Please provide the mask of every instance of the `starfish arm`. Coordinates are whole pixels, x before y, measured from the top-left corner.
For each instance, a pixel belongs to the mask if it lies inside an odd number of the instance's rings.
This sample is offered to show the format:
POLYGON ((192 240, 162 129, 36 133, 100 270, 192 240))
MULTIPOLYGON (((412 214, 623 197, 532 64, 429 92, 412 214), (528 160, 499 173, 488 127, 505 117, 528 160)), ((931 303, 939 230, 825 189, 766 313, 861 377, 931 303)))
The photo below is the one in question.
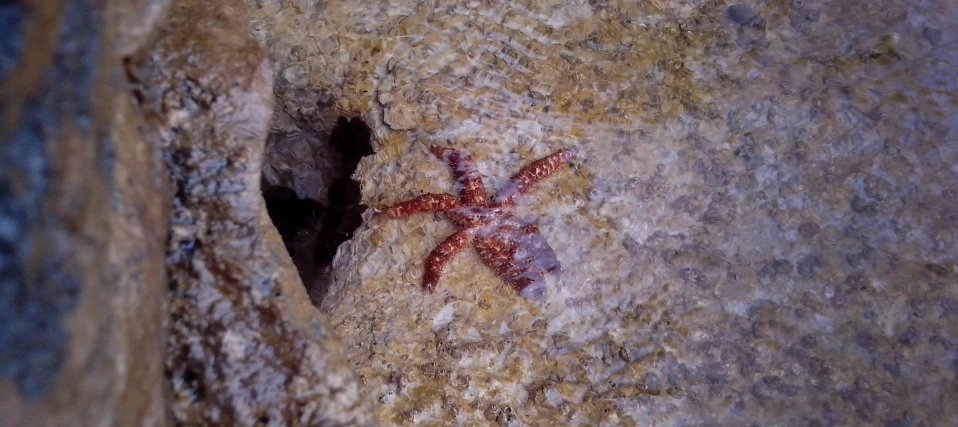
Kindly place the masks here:
POLYGON ((521 170, 511 178, 493 198, 493 206, 500 207, 510 206, 514 204, 516 198, 525 192, 539 181, 551 175, 563 164, 577 157, 577 150, 573 148, 558 151, 546 157, 533 162, 521 170))
POLYGON ((496 223, 480 227, 475 242, 475 246, 481 259, 524 297, 535 299, 544 292, 546 286, 545 275, 561 273, 561 266, 554 251, 548 244, 536 225, 522 221, 504 213, 496 223))
POLYGON ((445 161, 452 171, 457 187, 461 189, 461 202, 466 205, 485 206, 487 197, 485 191, 485 189, 475 164, 470 155, 464 152, 452 149, 435 146, 430 147, 432 152, 436 157, 445 161))
POLYGON ((504 279, 508 278, 513 258, 518 247, 515 241, 508 236, 496 235, 484 235, 476 238, 475 245, 478 253, 483 262, 493 270, 498 275, 504 279))
POLYGON ((425 194, 403 202, 383 208, 378 214, 391 219, 396 219, 405 217, 414 214, 427 212, 444 211, 459 206, 459 201, 455 196, 448 194, 425 194))
POLYGON ((474 236, 472 229, 463 229, 449 236, 432 251, 426 261, 423 279, 423 287, 428 291, 434 290, 440 278, 443 268, 451 259, 471 242, 474 236))

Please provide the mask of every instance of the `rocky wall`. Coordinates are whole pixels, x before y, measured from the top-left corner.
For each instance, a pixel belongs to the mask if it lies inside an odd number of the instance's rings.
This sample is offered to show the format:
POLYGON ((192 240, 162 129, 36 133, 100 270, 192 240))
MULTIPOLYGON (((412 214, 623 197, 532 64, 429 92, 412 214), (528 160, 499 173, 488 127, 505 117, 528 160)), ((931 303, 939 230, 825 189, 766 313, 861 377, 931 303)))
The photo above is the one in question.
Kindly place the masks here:
MULTIPOLYGON (((546 425, 699 425, 703 424, 928 425, 954 423, 956 348, 956 187, 955 35, 949 24, 958 14, 950 2, 785 1, 732 3, 681 0, 638 2, 594 1, 401 1, 253 2, 252 32, 268 48, 282 94, 323 94, 337 115, 360 114, 371 126, 376 154, 363 160, 354 176, 362 185, 364 203, 377 209, 426 193, 458 192, 450 172, 427 148, 434 144, 468 151, 490 193, 526 164, 559 149, 577 147, 582 158, 530 191, 512 211, 522 220, 536 223, 563 267, 540 303, 521 298, 469 248, 448 262, 434 294, 421 290, 427 256, 457 228, 442 215, 429 213, 391 220, 366 212, 364 224, 334 260, 331 287, 321 306, 344 341, 349 360, 364 380, 363 392, 378 399, 377 413, 388 423, 546 425)), ((306 101, 288 105, 281 117, 310 109, 306 101)))
POLYGON ((174 423, 181 425, 374 425, 366 400, 359 393, 357 378, 341 356, 341 345, 312 303, 266 211, 260 185, 264 148, 273 106, 273 75, 264 49, 247 34, 248 12, 243 3, 176 0, 156 41, 131 62, 151 127, 157 130, 173 191, 167 259, 170 297, 170 334, 166 349, 166 373, 172 392, 170 407, 174 423))
POLYGON ((165 174, 158 145, 148 143, 141 132, 142 121, 129 93, 123 90, 121 52, 140 46, 156 24, 155 16, 143 11, 163 12, 166 1, 147 1, 129 5, 98 1, 6 2, 0 6, 0 171, 0 397, 0 419, 8 425, 165 425, 162 368, 166 312, 166 285, 164 263, 168 200, 165 174), (140 34, 115 44, 117 34, 140 34))

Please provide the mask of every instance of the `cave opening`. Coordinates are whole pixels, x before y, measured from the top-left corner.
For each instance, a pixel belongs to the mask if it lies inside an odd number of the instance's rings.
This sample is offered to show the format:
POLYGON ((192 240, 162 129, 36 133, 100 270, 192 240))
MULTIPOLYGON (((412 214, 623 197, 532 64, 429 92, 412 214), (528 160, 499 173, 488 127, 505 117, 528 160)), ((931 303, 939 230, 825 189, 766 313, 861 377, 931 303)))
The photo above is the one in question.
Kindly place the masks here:
POLYGON ((373 154, 371 129, 361 118, 339 117, 328 137, 328 146, 335 155, 326 160, 334 160, 333 174, 323 184, 328 192, 324 198, 325 203, 309 197, 304 197, 289 186, 269 183, 264 175, 263 182, 263 194, 269 216, 278 230, 314 305, 319 306, 328 291, 331 278, 331 264, 339 246, 350 239, 362 222, 362 214, 368 208, 361 203, 360 184, 351 177, 363 157, 373 154))

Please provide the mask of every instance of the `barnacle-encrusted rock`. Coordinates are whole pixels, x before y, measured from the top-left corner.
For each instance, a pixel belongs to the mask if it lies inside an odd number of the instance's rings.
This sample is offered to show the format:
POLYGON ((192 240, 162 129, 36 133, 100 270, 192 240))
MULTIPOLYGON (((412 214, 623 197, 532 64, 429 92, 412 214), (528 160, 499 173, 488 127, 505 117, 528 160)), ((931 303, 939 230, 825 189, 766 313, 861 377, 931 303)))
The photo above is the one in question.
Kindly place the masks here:
POLYGON ((470 152, 491 189, 519 167, 560 147, 578 146, 584 158, 582 166, 533 190, 516 209, 521 217, 535 220, 564 268, 541 305, 524 301, 481 263, 475 253, 463 252, 448 264, 435 294, 424 294, 419 288, 425 257, 454 227, 427 215, 392 221, 368 220, 336 258, 332 287, 321 305, 345 340, 350 361, 366 380, 362 392, 378 398, 378 412, 386 422, 606 425, 737 424, 955 424, 955 344, 958 339, 958 217, 955 139, 954 20, 958 11, 946 2, 850 1, 738 3, 733 17, 724 2, 657 1, 631 2, 524 0, 503 2, 386 0, 366 2, 256 2, 251 27, 275 61, 274 71, 291 70, 283 90, 328 93, 335 113, 361 114, 372 127, 378 154, 365 159, 356 174, 368 205, 382 207, 427 192, 453 192, 450 174, 426 150, 430 143, 453 146, 470 152))
POLYGON ((169 18, 157 40, 134 65, 140 70, 144 103, 160 136, 174 191, 168 258, 171 294, 170 336, 166 352, 166 367, 173 391, 172 414, 176 423, 230 425, 371 425, 368 409, 358 392, 357 378, 347 366, 325 320, 312 305, 275 228, 270 224, 260 192, 260 174, 272 105, 273 77, 261 46, 247 35, 247 8, 243 3, 178 0, 172 4, 169 18))

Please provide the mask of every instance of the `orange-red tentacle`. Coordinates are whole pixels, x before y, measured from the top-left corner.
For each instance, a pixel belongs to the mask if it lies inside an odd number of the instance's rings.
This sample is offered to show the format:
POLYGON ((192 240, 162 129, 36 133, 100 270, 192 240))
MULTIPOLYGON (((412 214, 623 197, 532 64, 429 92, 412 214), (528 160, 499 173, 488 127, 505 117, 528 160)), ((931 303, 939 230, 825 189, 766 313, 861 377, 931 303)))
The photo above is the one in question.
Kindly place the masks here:
POLYGON ((379 214, 388 218, 394 219, 401 218, 414 214, 428 212, 443 211, 460 206, 459 201, 455 196, 448 194, 425 194, 410 200, 386 207, 380 210, 379 214))
POLYGON ((457 185, 461 190, 461 200, 464 205, 471 206, 485 206, 487 198, 484 186, 475 164, 470 155, 464 152, 452 149, 435 146, 431 146, 430 149, 435 156, 445 161, 452 171, 457 185))
POLYGON ((433 291, 438 283, 444 266, 458 253, 464 248, 469 245, 472 240, 474 235, 471 229, 463 229, 449 236, 432 251, 426 261, 423 279, 423 287, 428 291, 433 291))
POLYGON ((575 148, 571 148, 558 151, 549 156, 535 161, 521 170, 511 178, 493 198, 493 206, 500 207, 504 207, 513 205, 517 197, 524 193, 536 183, 552 174, 563 164, 577 157, 578 153, 575 148))

